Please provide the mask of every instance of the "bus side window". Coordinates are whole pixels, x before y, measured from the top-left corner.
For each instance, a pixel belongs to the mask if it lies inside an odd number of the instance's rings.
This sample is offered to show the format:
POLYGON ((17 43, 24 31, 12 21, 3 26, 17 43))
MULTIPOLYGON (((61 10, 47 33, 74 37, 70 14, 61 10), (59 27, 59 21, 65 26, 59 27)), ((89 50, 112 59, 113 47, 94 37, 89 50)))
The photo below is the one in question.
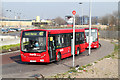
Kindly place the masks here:
POLYGON ((76 32, 75 37, 76 35, 75 44, 79 44, 79 33, 77 33, 76 32))
POLYGON ((49 51, 50 41, 50 37, 48 37, 48 49, 49 51))
POLYGON ((79 34, 80 39, 79 37, 79 43, 81 44, 82 43, 81 40, 82 42, 81 37, 81 31, 79 34))
POLYGON ((56 48, 60 48, 62 46, 61 39, 61 35, 56 35, 55 38, 56 44, 56 48))
POLYGON ((71 39, 71 35, 69 34, 65 34, 64 37, 65 46, 67 47, 71 45, 71 41, 70 43, 71 39))
POLYGON ((84 40, 84 32, 82 32, 82 43, 86 42, 84 40))

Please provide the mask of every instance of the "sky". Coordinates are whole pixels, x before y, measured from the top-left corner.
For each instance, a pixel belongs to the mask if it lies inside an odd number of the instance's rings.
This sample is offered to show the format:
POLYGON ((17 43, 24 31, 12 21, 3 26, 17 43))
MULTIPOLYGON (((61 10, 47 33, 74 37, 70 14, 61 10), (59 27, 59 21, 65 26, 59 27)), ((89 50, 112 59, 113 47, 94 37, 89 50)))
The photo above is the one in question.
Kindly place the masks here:
MULTIPOLYGON (((0 0, 3 2, 89 2, 90 0, 0 0)), ((120 0, 91 0, 93 2, 118 2, 120 0)))
MULTIPOLYGON (((23 19, 34 19, 37 17, 35 16, 40 16, 41 19, 53 19, 59 16, 63 18, 65 18, 66 15, 72 15, 72 11, 75 10, 77 15, 82 15, 82 7, 83 9, 83 15, 88 15, 89 17, 89 2, 83 2, 83 3, 81 6, 78 1, 70 2, 42 2, 38 1, 38 3, 36 0, 33 2, 25 2, 21 0, 20 2, 16 2, 18 1, 20 0, 16 0, 16 1, 15 3, 14 0, 4 0, 2 3, 2 9, 4 16, 11 17, 12 19, 15 15, 19 16, 18 15, 23 19), (11 12, 7 12, 6 10, 11 10, 11 12), (10 2, 11 1, 13 2, 10 2)), ((96 16, 100 17, 108 14, 112 14, 113 12, 118 10, 118 2, 111 2, 107 1, 109 2, 92 2, 92 16, 96 16)), ((27 1, 29 0, 25 0, 27 1)))

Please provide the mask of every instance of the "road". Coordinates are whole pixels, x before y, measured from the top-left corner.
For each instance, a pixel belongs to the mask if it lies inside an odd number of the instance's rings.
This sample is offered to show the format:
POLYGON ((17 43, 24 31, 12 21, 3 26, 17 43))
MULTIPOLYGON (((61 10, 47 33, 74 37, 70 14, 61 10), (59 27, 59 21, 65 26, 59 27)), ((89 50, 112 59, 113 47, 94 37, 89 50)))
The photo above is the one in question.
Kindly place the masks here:
MULTIPOLYGON (((72 65, 72 57, 67 58, 62 60, 59 62, 53 62, 48 64, 38 63, 25 63, 21 62, 20 57, 20 52, 15 52, 15 53, 4 55, 2 55, 2 77, 5 78, 31 78, 36 76, 40 77, 40 74, 43 74, 45 76, 52 76, 58 73, 62 73, 68 71, 72 65)), ((110 41, 101 40, 100 42, 102 46, 100 47, 102 48, 96 49, 92 49, 92 52, 90 56, 87 56, 88 50, 87 50, 78 56, 75 56, 75 65, 79 65, 80 66, 88 64, 98 60, 98 59, 102 58, 107 55, 113 52, 114 50, 114 45, 109 42, 110 41)))

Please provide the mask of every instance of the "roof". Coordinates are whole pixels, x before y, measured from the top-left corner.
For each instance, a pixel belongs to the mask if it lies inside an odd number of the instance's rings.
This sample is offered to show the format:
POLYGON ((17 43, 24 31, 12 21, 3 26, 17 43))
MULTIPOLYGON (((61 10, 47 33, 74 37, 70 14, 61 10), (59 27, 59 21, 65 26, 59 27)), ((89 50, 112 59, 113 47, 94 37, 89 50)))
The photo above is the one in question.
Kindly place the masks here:
MULTIPOLYGON (((97 29, 98 31, 98 28, 90 28, 93 29, 97 29)), ((88 28, 83 28, 86 29, 90 29, 88 28)))

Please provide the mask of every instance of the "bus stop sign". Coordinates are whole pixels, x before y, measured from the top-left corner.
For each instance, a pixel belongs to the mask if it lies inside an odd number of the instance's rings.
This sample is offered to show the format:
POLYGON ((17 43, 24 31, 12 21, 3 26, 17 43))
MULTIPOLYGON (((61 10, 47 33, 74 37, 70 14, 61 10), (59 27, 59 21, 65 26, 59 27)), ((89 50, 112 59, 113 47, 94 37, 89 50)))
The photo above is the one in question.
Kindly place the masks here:
POLYGON ((75 9, 74 11, 73 9, 72 14, 75 15, 76 13, 75 9))

